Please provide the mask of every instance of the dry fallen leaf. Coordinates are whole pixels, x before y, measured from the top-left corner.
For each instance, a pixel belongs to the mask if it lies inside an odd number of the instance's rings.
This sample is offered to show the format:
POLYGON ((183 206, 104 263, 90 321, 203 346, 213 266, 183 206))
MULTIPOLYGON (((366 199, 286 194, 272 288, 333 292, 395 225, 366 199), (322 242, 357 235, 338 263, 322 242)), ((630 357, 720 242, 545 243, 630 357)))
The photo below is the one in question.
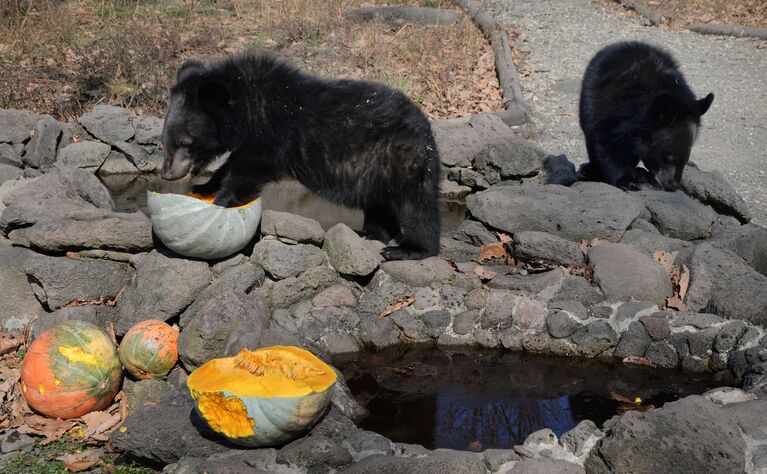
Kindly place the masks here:
POLYGON ((621 361, 625 364, 629 364, 645 366, 653 366, 652 362, 648 360, 648 359, 644 357, 632 356, 627 356, 621 361))
POLYGON ((101 457, 105 454, 103 448, 99 448, 79 452, 81 453, 73 453, 60 456, 55 459, 63 462, 68 470, 72 472, 78 472, 86 470, 100 463, 101 457))
POLYGON ((506 255, 506 250, 505 245, 502 241, 482 245, 480 250, 480 254, 477 260, 481 262, 485 260, 496 258, 504 258, 506 255))
POLYGON ((604 238, 595 238, 591 240, 582 240, 580 245, 580 249, 584 255, 588 254, 589 249, 603 244, 610 243, 614 243, 610 239, 604 238))
POLYGON ((477 277, 484 281, 490 280, 495 277, 498 273, 485 269, 483 266, 479 265, 474 268, 474 272, 477 277))
POLYGON ((658 251, 653 252, 653 259, 660 264, 669 275, 673 275, 673 264, 679 252, 677 251, 672 252, 658 251))
POLYGON ((383 312, 379 315, 379 319, 383 319, 383 318, 412 304, 415 300, 415 295, 407 295, 397 300, 385 308, 383 312))
POLYGON ((22 425, 17 428, 20 433, 44 436, 45 438, 41 444, 46 444, 59 439, 76 424, 72 421, 68 420, 54 419, 47 418, 39 415, 34 414, 25 417, 22 425))
POLYGON ((17 337, 13 336, 6 332, 0 332, 0 355, 4 355, 15 350, 22 345, 23 341, 22 337, 17 337))
POLYGON ((102 411, 92 412, 82 416, 81 420, 86 424, 86 428, 83 437, 86 441, 90 440, 104 442, 108 440, 108 436, 117 426, 121 420, 118 403, 116 413, 111 413, 108 411, 102 411))
POLYGON ((680 300, 684 300, 689 286, 690 278, 690 271, 686 265, 682 265, 681 272, 678 284, 678 292, 680 300))

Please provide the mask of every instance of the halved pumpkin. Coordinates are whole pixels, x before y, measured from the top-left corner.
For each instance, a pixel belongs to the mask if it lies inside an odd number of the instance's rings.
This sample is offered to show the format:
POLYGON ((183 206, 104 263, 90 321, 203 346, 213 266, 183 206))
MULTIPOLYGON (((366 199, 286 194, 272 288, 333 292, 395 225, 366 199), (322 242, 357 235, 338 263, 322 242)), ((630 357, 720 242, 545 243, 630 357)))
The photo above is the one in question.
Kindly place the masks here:
POLYGON ((234 357, 214 359, 202 365, 189 376, 187 383, 199 414, 214 431, 236 444, 251 447, 275 446, 294 439, 311 427, 317 421, 327 408, 337 376, 334 369, 308 351, 293 346, 273 346, 250 351, 244 348, 234 357))
POLYGON ((175 365, 178 359, 177 342, 179 333, 165 322, 158 320, 145 320, 135 325, 126 333, 121 342, 118 351, 120 359, 125 369, 132 375, 139 380, 164 378, 175 365))
POLYGON ((243 206, 226 208, 214 204, 214 198, 209 196, 173 194, 148 191, 147 198, 147 206, 155 233, 168 248, 181 255, 194 258, 209 259, 223 258, 236 252, 244 247, 255 235, 261 218, 262 206, 260 197, 243 206))
POLYGON ((21 372, 22 394, 31 408, 47 416, 65 419, 78 417, 93 411, 102 410, 110 404, 119 390, 122 379, 122 369, 116 348, 106 333, 91 323, 80 321, 66 321, 43 332, 32 343, 23 359, 21 372))

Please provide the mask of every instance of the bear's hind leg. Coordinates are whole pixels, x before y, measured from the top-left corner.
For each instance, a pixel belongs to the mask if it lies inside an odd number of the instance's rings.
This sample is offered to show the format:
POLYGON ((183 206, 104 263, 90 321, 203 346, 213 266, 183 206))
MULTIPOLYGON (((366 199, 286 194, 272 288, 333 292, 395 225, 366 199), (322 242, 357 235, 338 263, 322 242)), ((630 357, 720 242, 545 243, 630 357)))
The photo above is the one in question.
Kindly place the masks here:
POLYGON ((440 214, 438 200, 435 195, 428 198, 400 201, 399 206, 395 206, 394 210, 398 222, 398 226, 402 231, 401 237, 397 238, 399 246, 386 247, 382 250, 382 254, 386 260, 418 260, 437 255, 439 251, 440 231, 440 214))
POLYGON ((397 238, 400 232, 397 220, 392 209, 384 205, 378 205, 365 208, 364 213, 364 222, 362 230, 360 234, 368 239, 377 240, 387 244, 392 238, 397 238))

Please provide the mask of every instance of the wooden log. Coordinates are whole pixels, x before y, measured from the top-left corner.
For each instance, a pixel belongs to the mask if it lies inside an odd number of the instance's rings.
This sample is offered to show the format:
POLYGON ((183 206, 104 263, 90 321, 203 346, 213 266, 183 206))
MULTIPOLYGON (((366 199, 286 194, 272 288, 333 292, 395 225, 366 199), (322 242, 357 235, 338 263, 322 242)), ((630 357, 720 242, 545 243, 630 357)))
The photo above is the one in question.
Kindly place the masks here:
POLYGON ((505 111, 495 113, 508 125, 519 125, 528 121, 528 109, 525 103, 517 71, 513 61, 512 51, 507 33, 500 28, 492 17, 484 10, 480 4, 472 0, 452 0, 452 2, 467 11, 480 30, 490 42, 493 48, 496 70, 504 102, 505 111))
POLYGON ((767 40, 767 29, 763 28, 746 27, 736 25, 714 24, 707 24, 697 23, 689 26, 688 29, 695 32, 703 34, 722 35, 742 37, 752 37, 767 40))
POLYGON ((656 26, 661 24, 662 20, 662 16, 657 12, 645 6, 639 2, 635 0, 619 0, 624 7, 629 8, 635 11, 647 19, 656 26))

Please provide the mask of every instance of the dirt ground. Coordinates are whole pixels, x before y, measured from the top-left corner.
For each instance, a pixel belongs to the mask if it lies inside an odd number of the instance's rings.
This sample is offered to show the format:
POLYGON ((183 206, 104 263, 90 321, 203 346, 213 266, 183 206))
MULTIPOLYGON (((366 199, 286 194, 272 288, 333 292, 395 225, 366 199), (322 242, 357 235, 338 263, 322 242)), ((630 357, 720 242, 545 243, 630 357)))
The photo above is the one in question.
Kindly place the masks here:
POLYGON ((767 0, 642 0, 642 3, 662 15, 666 24, 674 29, 685 29, 692 23, 714 23, 767 28, 767 0))
POLYGON ((213 59, 243 50, 266 49, 278 52, 307 70, 325 77, 375 79, 400 89, 417 101, 431 118, 446 118, 502 109, 491 47, 468 17, 458 24, 446 26, 389 25, 382 23, 357 24, 346 19, 344 13, 351 8, 379 3, 430 6, 455 9, 448 0, 385 1, 341 0, 5 0, 0 3, 0 107, 30 109, 68 120, 101 102, 132 108, 141 113, 163 116, 176 68, 187 58, 213 59))

